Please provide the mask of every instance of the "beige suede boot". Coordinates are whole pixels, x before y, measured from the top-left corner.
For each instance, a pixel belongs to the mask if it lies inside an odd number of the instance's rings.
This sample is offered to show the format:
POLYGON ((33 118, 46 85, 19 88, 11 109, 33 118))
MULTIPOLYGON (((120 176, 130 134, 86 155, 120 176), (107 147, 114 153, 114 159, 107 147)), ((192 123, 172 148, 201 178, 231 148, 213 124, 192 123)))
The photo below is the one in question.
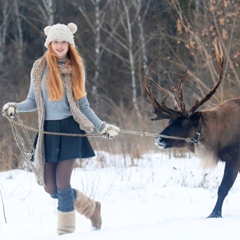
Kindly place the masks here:
POLYGON ((73 233, 75 230, 75 210, 74 210, 70 212, 62 212, 58 210, 57 212, 58 224, 57 231, 58 235, 61 235, 69 233, 73 233))
POLYGON ((102 222, 101 213, 101 203, 96 201, 95 204, 95 209, 92 216, 90 218, 92 225, 95 229, 96 230, 101 229, 102 222))
POLYGON ((87 218, 91 220, 92 225, 96 230, 101 228, 102 223, 101 212, 101 203, 99 202, 97 202, 91 199, 79 191, 80 190, 75 189, 76 193, 76 197, 74 203, 74 207, 77 212, 83 215, 87 218))

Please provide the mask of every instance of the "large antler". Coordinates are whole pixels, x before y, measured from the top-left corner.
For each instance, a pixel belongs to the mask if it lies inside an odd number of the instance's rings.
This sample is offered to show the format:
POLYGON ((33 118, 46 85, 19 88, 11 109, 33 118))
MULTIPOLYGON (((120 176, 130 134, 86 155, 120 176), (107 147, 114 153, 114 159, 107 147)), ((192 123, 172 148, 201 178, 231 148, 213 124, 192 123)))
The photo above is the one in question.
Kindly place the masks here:
POLYGON ((174 88, 172 88, 176 93, 178 97, 178 101, 175 97, 170 91, 160 86, 152 79, 151 72, 152 67, 159 57, 158 57, 152 61, 147 69, 147 76, 144 76, 143 69, 142 70, 142 76, 144 80, 144 87, 148 97, 151 101, 153 106, 154 112, 157 116, 154 120, 167 119, 173 119, 180 116, 189 116, 193 114, 199 107, 211 98, 216 91, 220 84, 222 79, 223 71, 223 62, 224 64, 223 52, 220 43, 215 41, 214 46, 219 68, 219 75, 218 80, 212 90, 201 99, 196 101, 192 108, 190 110, 186 110, 186 106, 184 101, 182 89, 186 76, 186 72, 182 77, 180 82, 178 86, 174 88), (158 90, 167 94, 163 99, 161 103, 158 103, 152 92, 150 84, 154 85, 158 90), (170 108, 166 106, 166 101, 169 96, 172 100, 174 105, 174 109, 170 108))
POLYGON ((161 87, 152 79, 151 74, 151 69, 152 67, 159 57, 158 57, 152 61, 149 65, 149 66, 147 70, 147 76, 144 76, 144 72, 142 68, 142 76, 144 80, 144 87, 148 97, 151 101, 153 106, 154 112, 157 116, 156 118, 152 119, 153 120, 168 119, 172 119, 182 115, 182 112, 180 111, 179 104, 174 95, 168 90, 162 87, 161 87), (151 86, 148 84, 150 83, 153 85, 159 90, 167 94, 163 99, 161 103, 158 103, 152 92, 151 86), (172 100, 174 105, 174 109, 172 109, 166 106, 166 101, 169 96, 172 100))
POLYGON ((187 72, 187 68, 184 74, 181 78, 181 80, 178 86, 179 87, 173 87, 172 89, 177 93, 179 101, 179 106, 181 110, 182 114, 183 115, 187 115, 188 113, 186 109, 185 101, 184 101, 182 89, 183 85, 184 80, 185 82, 187 72))
POLYGON ((215 85, 212 90, 201 99, 196 101, 193 107, 188 111, 190 115, 196 111, 197 109, 198 108, 211 98, 216 91, 220 84, 222 80, 223 70, 224 59, 223 54, 222 48, 219 42, 218 41, 218 45, 216 41, 214 41, 214 45, 216 57, 218 62, 219 72, 218 80, 216 84, 215 85))

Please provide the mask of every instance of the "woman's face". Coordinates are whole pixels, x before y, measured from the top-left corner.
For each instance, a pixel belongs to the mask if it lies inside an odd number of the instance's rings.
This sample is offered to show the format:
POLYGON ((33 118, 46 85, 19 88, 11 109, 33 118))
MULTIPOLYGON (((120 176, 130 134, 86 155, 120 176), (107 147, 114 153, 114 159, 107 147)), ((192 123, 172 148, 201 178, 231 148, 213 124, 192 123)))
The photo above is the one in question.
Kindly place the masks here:
POLYGON ((69 43, 66 41, 62 41, 57 39, 52 41, 52 48, 55 54, 56 54, 58 59, 63 59, 67 57, 67 53, 69 49, 69 43))

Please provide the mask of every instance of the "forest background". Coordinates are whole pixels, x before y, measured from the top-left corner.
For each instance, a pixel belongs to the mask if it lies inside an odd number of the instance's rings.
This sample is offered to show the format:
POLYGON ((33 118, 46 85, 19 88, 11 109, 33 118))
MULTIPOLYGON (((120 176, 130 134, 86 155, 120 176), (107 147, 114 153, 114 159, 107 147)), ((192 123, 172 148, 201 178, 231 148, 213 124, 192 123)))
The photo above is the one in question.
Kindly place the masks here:
MULTIPOLYGON (((204 107, 211 107, 229 98, 238 97, 240 90, 239 68, 240 52, 239 34, 240 30, 239 0, 135 0, 0 0, 0 104, 1 108, 6 102, 18 102, 25 99, 28 92, 30 80, 30 72, 34 61, 43 55, 45 36, 43 31, 44 27, 58 23, 66 24, 72 22, 77 24, 78 30, 75 36, 75 42, 79 51, 85 60, 87 69, 87 81, 86 86, 90 103, 93 109, 101 119, 117 125, 122 129, 134 131, 158 133, 167 122, 151 122, 152 107, 144 92, 142 73, 142 69, 146 70, 152 60, 161 56, 152 69, 153 79, 159 84, 168 89, 177 86, 181 77, 187 69, 187 77, 184 83, 184 95, 187 106, 192 106, 197 99, 204 96, 213 86, 217 79, 218 72, 214 52, 213 43, 216 38, 222 45, 225 60, 223 81, 218 91, 204 107)), ((143 153, 151 151, 160 151, 154 144, 153 139, 129 134, 122 134, 111 141, 92 137, 90 140, 94 146, 95 150, 104 150, 114 154, 130 155, 134 159, 140 158, 143 153)), ((24 162, 15 143, 10 125, 5 117, 0 116, 0 170, 5 170, 24 167, 24 162)), ((37 127, 37 118, 36 113, 20 114, 23 121, 27 126, 37 127)), ((33 140, 35 133, 30 131, 30 135, 33 140)), ((165 96, 156 92, 160 99, 165 96)))

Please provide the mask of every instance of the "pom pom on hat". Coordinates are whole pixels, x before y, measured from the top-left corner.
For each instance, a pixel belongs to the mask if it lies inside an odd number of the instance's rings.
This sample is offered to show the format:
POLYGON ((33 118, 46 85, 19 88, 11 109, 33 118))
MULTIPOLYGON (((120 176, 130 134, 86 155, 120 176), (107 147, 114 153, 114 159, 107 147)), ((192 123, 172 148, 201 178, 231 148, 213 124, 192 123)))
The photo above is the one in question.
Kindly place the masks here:
POLYGON ((48 46, 52 41, 56 39, 69 42, 69 44, 73 45, 75 48, 74 35, 72 34, 76 33, 77 29, 77 25, 73 23, 69 23, 68 25, 58 23, 52 26, 48 26, 44 28, 44 32, 47 37, 44 45, 47 49, 48 47, 48 46))
POLYGON ((68 27, 73 34, 77 32, 77 25, 73 23, 70 23, 69 22, 68 27))
POLYGON ((44 28, 44 31, 45 35, 48 35, 48 33, 52 26, 48 26, 44 28))

